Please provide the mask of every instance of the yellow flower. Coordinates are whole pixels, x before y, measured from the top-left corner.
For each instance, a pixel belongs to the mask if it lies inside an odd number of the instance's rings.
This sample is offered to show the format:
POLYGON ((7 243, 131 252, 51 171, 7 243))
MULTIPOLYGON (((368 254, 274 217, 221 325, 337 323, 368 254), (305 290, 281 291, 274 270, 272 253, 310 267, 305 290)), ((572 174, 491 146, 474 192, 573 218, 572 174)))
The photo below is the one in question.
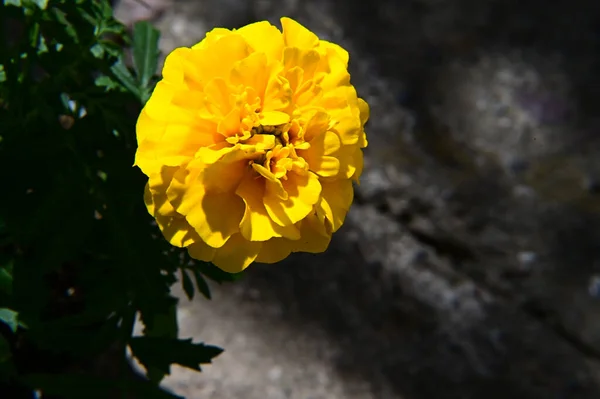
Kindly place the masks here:
POLYGON ((273 263, 282 260, 292 252, 323 252, 328 247, 332 233, 340 228, 353 200, 353 180, 358 182, 363 166, 363 149, 367 144, 363 127, 370 113, 367 103, 358 97, 347 70, 349 54, 338 45, 322 40, 298 23, 288 18, 281 18, 282 32, 267 22, 254 23, 236 30, 215 28, 201 42, 189 48, 177 48, 166 59, 161 80, 142 111, 137 124, 138 146, 135 163, 149 178, 145 193, 145 202, 167 240, 173 245, 187 248, 191 257, 212 263, 228 272, 239 272, 253 262, 273 263))

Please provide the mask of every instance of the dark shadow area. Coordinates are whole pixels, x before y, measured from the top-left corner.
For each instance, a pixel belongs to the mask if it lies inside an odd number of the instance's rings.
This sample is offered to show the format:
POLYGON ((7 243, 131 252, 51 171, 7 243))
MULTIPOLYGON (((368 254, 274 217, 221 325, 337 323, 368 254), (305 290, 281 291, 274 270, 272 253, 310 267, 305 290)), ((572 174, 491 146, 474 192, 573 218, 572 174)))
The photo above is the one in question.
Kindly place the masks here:
POLYGON ((296 255, 276 267, 259 265, 245 277, 245 285, 260 290, 264 303, 279 302, 288 310, 284 319, 301 329, 304 323, 317 323, 331 336, 330 342, 340 346, 337 367, 345 377, 360 376, 370 381, 377 398, 400 397, 408 399, 425 398, 544 398, 552 397, 595 398, 600 392, 591 380, 585 358, 574 353, 568 343, 520 310, 501 303, 487 307, 485 320, 469 329, 447 324, 437 311, 402 290, 396 281, 397 277, 386 272, 377 264, 367 264, 354 244, 341 237, 341 233, 324 256, 296 255))

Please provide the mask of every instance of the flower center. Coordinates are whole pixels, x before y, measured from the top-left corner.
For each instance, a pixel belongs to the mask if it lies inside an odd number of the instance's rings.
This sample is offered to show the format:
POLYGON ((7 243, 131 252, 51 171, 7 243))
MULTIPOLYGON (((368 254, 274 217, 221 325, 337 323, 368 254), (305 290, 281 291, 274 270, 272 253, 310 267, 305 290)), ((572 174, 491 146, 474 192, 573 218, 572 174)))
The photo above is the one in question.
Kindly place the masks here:
POLYGON ((296 154, 293 143, 291 142, 290 133, 295 137, 294 133, 289 130, 294 130, 292 122, 280 125, 259 125, 251 129, 251 137, 249 141, 266 142, 270 142, 264 153, 250 162, 258 173, 268 172, 273 178, 287 180, 287 172, 293 169, 300 173, 307 168, 305 161, 296 154), (274 136, 274 139, 268 139, 264 136, 274 136), (264 139, 260 139, 261 135, 264 139))
POLYGON ((290 124, 285 124, 276 126, 266 125, 259 125, 251 129, 251 136, 258 134, 271 135, 275 136, 276 145, 277 144, 285 146, 289 143, 289 136, 288 131, 290 127, 290 124))

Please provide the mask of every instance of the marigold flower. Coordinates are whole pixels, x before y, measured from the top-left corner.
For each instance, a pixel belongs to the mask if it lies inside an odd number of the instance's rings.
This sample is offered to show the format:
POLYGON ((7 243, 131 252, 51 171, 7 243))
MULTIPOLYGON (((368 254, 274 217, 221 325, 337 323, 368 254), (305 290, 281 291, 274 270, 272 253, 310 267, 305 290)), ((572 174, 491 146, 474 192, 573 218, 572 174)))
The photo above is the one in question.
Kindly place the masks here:
POLYGON ((142 111, 137 124, 138 146, 135 163, 149 178, 145 193, 145 202, 165 237, 173 246, 186 247, 191 257, 212 263, 228 272, 239 272, 253 262, 276 263, 294 252, 322 253, 328 247, 332 233, 340 228, 353 200, 353 181, 358 182, 363 166, 362 148, 368 146, 363 127, 369 116, 368 104, 358 97, 347 70, 349 54, 338 45, 319 39, 316 35, 292 19, 281 18, 282 32, 267 22, 254 23, 236 30, 215 28, 199 43, 189 48, 177 48, 166 58, 162 78, 142 111))

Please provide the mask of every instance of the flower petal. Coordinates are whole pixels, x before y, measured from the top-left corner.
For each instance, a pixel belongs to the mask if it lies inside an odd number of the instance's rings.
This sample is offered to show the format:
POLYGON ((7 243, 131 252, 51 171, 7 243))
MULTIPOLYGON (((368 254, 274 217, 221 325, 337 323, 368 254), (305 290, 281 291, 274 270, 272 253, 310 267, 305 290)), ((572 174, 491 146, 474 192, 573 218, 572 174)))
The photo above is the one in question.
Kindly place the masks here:
POLYGON ((245 212, 239 226, 242 236, 246 239, 252 241, 265 241, 275 237, 282 237, 278 230, 279 226, 273 222, 269 216, 262 200, 265 190, 265 180, 261 178, 257 179, 254 174, 247 174, 237 189, 236 194, 242 198, 245 204, 245 212))
POLYGON ((286 123, 290 121, 290 117, 287 113, 276 111, 265 111, 260 114, 260 121, 263 126, 274 126, 281 125, 286 123))
POLYGON ((283 187, 288 194, 288 200, 282 200, 275 191, 271 191, 269 184, 267 188, 264 198, 264 203, 270 217, 279 225, 284 226, 294 224, 306 217, 312 210, 313 206, 319 199, 321 188, 318 177, 313 172, 309 172, 304 175, 299 175, 296 173, 288 173, 288 179, 282 182, 283 187))
POLYGON ((184 174, 188 171, 177 171, 167 193, 169 200, 177 212, 185 216, 190 225, 195 229, 205 243, 212 247, 217 248, 223 246, 230 236, 239 231, 239 225, 244 212, 244 204, 241 198, 230 192, 205 192, 205 186, 198 181, 199 172, 184 174))
POLYGON ((256 262, 263 263, 271 264, 276 263, 286 258, 290 254, 292 250, 293 242, 284 238, 273 238, 264 242, 260 252, 255 260, 256 262))
POLYGON ((267 56, 263 53, 253 53, 236 64, 231 72, 231 82, 235 85, 243 85, 243 87, 251 87, 255 89, 259 97, 263 98, 270 75, 270 71, 267 67, 267 56))
POLYGON ((135 164, 147 173, 155 173, 159 172, 151 165, 156 164, 170 166, 178 166, 190 160, 199 148, 216 144, 224 140, 222 136, 216 134, 212 123, 198 119, 191 123, 179 123, 175 121, 168 123, 162 123, 151 118, 144 109, 138 119, 136 127, 138 133, 138 137, 143 139, 139 142, 136 154, 135 164))
POLYGON ((357 184, 361 184, 359 180, 363 170, 364 166, 364 155, 362 150, 361 149, 357 149, 353 155, 353 163, 356 169, 355 170, 352 176, 352 180, 356 182, 357 184))
POLYGON ((331 240, 331 235, 328 234, 324 226, 315 215, 310 215, 304 219, 299 224, 301 235, 301 239, 297 241, 292 241, 293 248, 293 252, 297 252, 320 253, 326 250, 331 240))
POLYGON ((188 253, 193 259, 195 259, 207 262, 211 262, 213 259, 217 250, 209 246, 202 241, 197 241, 187 247, 188 253))
POLYGON ((212 262, 221 269, 229 273, 237 273, 242 271, 252 263, 256 258, 262 247, 263 243, 261 242, 256 242, 245 240, 241 234, 235 234, 220 248, 216 250, 212 262))
POLYGON ((264 52, 270 60, 277 60, 281 58, 284 44, 282 35, 278 28, 265 21, 248 24, 236 31, 243 36, 246 41, 252 48, 255 52, 264 52))
MULTIPOLYGON (((330 131, 323 131, 316 133, 312 133, 309 129, 309 137, 312 137, 309 148, 305 150, 297 150, 298 155, 304 158, 309 165, 310 170, 320 176, 327 177, 337 176, 340 170, 340 162, 335 156, 329 156, 329 154, 334 154, 340 147, 340 141, 338 135, 330 131)), ((326 129, 326 125, 320 127, 326 129)))
POLYGON ((344 221, 353 199, 354 194, 351 180, 337 180, 332 182, 322 182, 322 191, 320 200, 316 207, 325 214, 325 215, 332 225, 333 232, 337 231, 340 228, 344 221))
POLYGON ((161 173, 151 175, 144 194, 144 199, 149 213, 154 216, 159 227, 164 237, 173 245, 179 247, 184 247, 201 240, 199 236, 182 215, 178 214, 173 207, 168 201, 166 191, 172 179, 178 168, 163 168, 161 173))
POLYGON ((236 62, 250 55, 251 49, 242 36, 236 33, 231 34, 222 36, 205 46, 198 48, 194 48, 189 55, 189 59, 194 65, 205 84, 211 80, 218 77, 228 79, 231 70, 236 62))
POLYGON ((317 36, 309 30, 297 22, 287 17, 284 17, 280 19, 282 25, 284 44, 288 47, 296 47, 309 49, 318 46, 319 40, 317 36))

